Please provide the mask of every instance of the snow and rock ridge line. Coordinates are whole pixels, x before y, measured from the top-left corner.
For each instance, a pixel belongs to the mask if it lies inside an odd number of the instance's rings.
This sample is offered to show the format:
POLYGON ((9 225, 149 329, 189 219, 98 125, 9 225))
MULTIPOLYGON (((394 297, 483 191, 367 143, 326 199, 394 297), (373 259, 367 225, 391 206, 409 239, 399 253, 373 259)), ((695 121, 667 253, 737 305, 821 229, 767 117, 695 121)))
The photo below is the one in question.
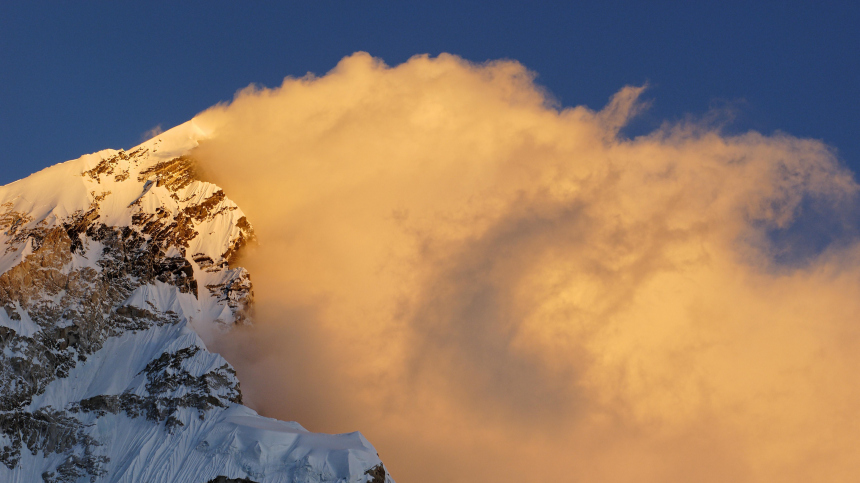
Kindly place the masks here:
POLYGON ((332 435, 310 433, 296 423, 266 419, 243 405, 236 372, 220 355, 209 352, 204 341, 236 324, 248 323, 254 295, 249 272, 234 263, 241 248, 254 240, 253 228, 240 208, 217 186, 199 179, 188 153, 207 133, 191 120, 128 151, 105 150, 54 166, 0 188, 0 481, 9 482, 292 482, 393 483, 372 445, 359 433, 332 435))

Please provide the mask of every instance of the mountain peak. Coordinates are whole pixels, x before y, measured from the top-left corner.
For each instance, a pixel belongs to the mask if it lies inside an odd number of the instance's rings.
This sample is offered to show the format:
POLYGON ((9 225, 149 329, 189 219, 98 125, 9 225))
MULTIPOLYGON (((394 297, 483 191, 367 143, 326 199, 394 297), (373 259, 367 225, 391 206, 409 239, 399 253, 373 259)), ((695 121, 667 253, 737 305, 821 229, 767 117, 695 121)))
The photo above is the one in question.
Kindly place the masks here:
POLYGON ((161 481, 342 482, 391 482, 374 449, 360 434, 322 435, 308 433, 301 425, 268 419, 241 405, 242 397, 235 371, 220 355, 208 352, 205 342, 216 331, 230 330, 235 323, 248 323, 254 295, 249 272, 234 265, 243 246, 255 239, 252 226, 240 208, 216 185, 199 179, 194 160, 187 154, 207 132, 191 120, 128 151, 105 150, 48 168, 0 189, 0 461, 0 480, 14 482, 161 481))

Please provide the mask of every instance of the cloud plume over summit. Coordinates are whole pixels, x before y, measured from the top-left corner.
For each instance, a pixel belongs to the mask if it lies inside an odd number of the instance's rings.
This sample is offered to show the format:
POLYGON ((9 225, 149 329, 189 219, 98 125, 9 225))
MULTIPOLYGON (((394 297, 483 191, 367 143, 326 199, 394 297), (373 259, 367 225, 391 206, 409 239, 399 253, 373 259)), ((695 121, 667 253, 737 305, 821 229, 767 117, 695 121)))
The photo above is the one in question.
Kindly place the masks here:
POLYGON ((694 121, 672 124, 631 140, 619 133, 640 107, 641 87, 624 87, 600 110, 557 107, 523 66, 510 60, 474 65, 452 55, 415 57, 394 68, 362 52, 346 58, 323 77, 287 78, 279 88, 248 87, 231 102, 202 112, 195 121, 214 133, 193 152, 208 178, 222 186, 250 217, 261 243, 241 261, 253 274, 257 299, 256 327, 235 331, 213 343, 238 369, 248 401, 266 416, 297 420, 311 429, 330 432, 361 430, 374 444, 398 481, 769 482, 842 481, 859 472, 856 369, 860 364, 860 248, 852 234, 849 212, 856 204, 858 186, 827 145, 786 135, 728 134, 694 121), (803 229, 818 219, 842 228, 832 238, 803 229))

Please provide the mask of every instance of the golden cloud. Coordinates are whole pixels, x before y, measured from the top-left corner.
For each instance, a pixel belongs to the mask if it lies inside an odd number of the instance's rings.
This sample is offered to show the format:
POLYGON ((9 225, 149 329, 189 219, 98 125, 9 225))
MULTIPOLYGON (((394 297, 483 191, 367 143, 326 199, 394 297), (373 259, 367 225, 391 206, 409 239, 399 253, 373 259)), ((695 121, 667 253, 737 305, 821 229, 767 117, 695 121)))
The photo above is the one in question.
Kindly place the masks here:
POLYGON ((195 119, 215 133, 194 152, 205 172, 248 212, 262 242, 242 262, 253 274, 258 301, 256 327, 233 332, 213 343, 238 369, 248 400, 265 415, 298 420, 313 430, 335 432, 362 430, 400 481, 786 482, 845 481, 857 475, 860 388, 852 381, 860 361, 860 250, 852 237, 807 251, 812 235, 790 231, 815 207, 814 216, 843 221, 856 200, 858 184, 825 144, 784 135, 725 134, 700 122, 672 124, 630 140, 619 133, 640 107, 641 87, 623 87, 599 113, 584 107, 557 109, 524 66, 509 60, 476 65, 452 55, 417 56, 394 68, 359 52, 322 77, 287 78, 278 89, 247 87, 228 105, 214 106, 195 119))

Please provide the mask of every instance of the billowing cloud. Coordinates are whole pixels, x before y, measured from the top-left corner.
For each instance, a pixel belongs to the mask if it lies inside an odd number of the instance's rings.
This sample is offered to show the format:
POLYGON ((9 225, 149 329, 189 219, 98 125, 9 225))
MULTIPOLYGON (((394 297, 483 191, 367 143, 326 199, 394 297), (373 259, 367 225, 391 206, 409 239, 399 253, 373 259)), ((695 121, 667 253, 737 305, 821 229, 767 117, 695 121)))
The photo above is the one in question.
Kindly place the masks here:
POLYGON ((418 56, 394 68, 362 52, 346 58, 324 77, 287 78, 278 89, 247 87, 228 105, 214 106, 196 119, 215 133, 194 152, 206 174, 243 207, 258 230, 260 244, 241 261, 252 272, 258 301, 255 327, 235 331, 212 343, 237 367, 248 401, 265 415, 296 420, 316 431, 362 431, 375 445, 398 481, 769 482, 844 481, 857 475, 860 390, 853 373, 860 364, 860 255, 850 220, 859 187, 825 144, 784 135, 726 135, 704 123, 667 124, 653 133, 629 140, 619 133, 640 107, 641 87, 624 87, 599 113, 584 107, 559 109, 534 82, 534 75, 513 60, 474 65, 452 55, 418 56))
POLYGON ((146 141, 160 135, 163 131, 161 123, 143 133, 141 136, 142 141, 146 141))

